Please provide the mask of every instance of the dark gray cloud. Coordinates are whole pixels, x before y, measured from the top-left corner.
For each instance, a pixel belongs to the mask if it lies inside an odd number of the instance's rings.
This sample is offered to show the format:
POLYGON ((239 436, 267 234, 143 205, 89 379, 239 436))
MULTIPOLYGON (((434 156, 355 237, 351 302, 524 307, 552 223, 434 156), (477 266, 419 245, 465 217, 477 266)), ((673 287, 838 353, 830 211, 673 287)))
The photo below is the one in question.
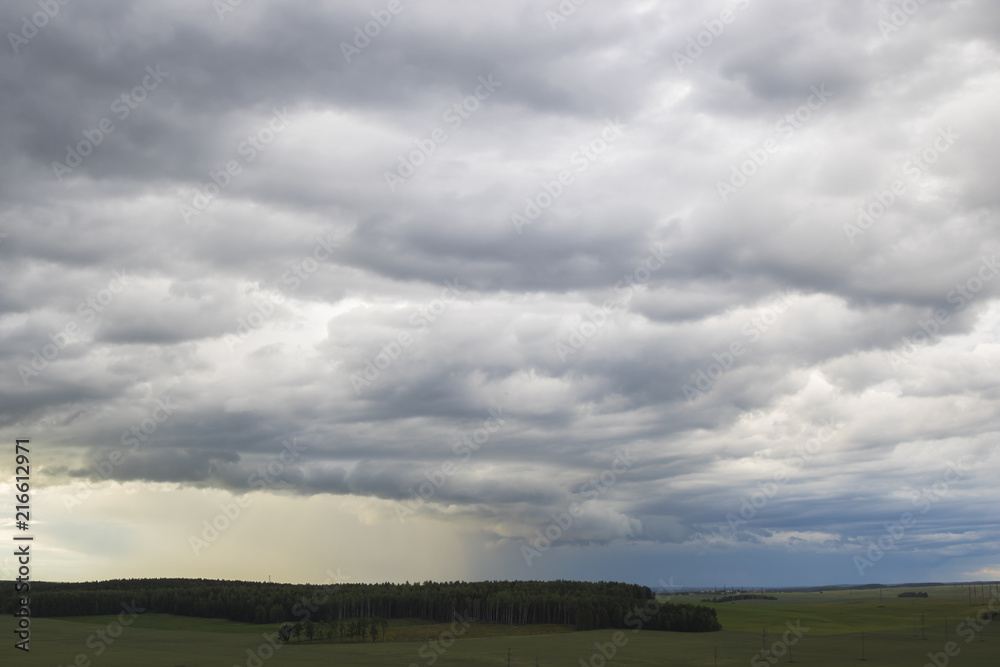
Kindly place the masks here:
MULTIPOLYGON (((636 549, 638 580, 656 582, 656 557, 668 554, 704 584, 711 564, 746 562, 747 579, 779 577, 774 552, 802 553, 825 564, 815 583, 863 577, 850 561, 956 460, 969 463, 898 546, 899 572, 944 580, 992 566, 998 537, 988 518, 996 460, 997 273, 997 7, 983 1, 926 4, 901 23, 887 1, 857 7, 829 1, 585 4, 559 21, 557 3, 409 3, 367 42, 355 39, 385 3, 245 3, 220 17, 210 4, 178 0, 152 6, 123 1, 66 5, 30 38, 7 40, 0 56, 0 252, 6 275, 0 290, 0 429, 47 442, 61 457, 42 468, 46 485, 78 483, 119 453, 107 477, 120 482, 274 494, 355 498, 372 521, 393 524, 401 508, 489 547, 475 576, 556 574, 555 561, 581 576, 611 578, 623 545, 636 549), (576 502, 580 512, 537 569, 527 570, 519 551, 576 502), (796 470, 787 461, 831 418, 837 434, 796 470), (773 491, 736 529, 728 518, 764 487, 773 491), (608 474, 621 446, 635 457, 627 469, 608 474), (305 447, 291 462, 279 458, 290 437, 305 447)), ((38 4, 18 1, 0 7, 0 25, 17 35, 38 4)))

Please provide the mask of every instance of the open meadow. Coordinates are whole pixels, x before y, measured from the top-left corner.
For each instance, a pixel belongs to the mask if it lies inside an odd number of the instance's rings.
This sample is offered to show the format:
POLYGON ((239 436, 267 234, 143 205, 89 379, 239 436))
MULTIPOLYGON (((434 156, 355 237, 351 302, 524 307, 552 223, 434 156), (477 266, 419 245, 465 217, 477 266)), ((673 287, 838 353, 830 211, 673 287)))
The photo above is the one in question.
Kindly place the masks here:
MULTIPOLYGON (((293 643, 273 650, 263 636, 276 631, 276 626, 143 613, 114 639, 116 616, 32 620, 31 654, 14 662, 25 665, 122 667, 337 666, 506 666, 509 648, 511 666, 648 665, 713 666, 791 664, 824 666, 921 667, 931 662, 928 653, 937 654, 937 667, 996 667, 1000 662, 1000 622, 977 623, 974 619, 991 602, 996 609, 1000 602, 988 594, 970 602, 967 587, 923 587, 929 598, 897 598, 903 587, 879 590, 776 593, 777 600, 752 600, 714 604, 724 629, 713 634, 601 630, 575 633, 565 626, 472 625, 448 647, 451 625, 394 621, 384 643, 293 643), (768 660, 760 654, 765 643, 772 650, 768 660), (861 659, 863 630, 865 663, 861 659), (606 662, 600 651, 613 655, 606 662)), ((679 595, 671 601, 700 602, 701 596, 679 595)))

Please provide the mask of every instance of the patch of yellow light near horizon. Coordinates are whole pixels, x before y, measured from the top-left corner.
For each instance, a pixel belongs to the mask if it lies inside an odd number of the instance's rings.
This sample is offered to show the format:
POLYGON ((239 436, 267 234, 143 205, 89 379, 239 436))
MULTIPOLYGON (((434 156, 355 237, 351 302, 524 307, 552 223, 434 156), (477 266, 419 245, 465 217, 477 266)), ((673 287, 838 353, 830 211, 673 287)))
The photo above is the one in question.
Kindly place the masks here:
POLYGON ((378 520, 377 503, 369 499, 325 494, 302 496, 256 492, 239 495, 223 490, 137 482, 113 483, 98 486, 79 504, 67 508, 62 496, 78 491, 73 485, 54 486, 32 503, 45 523, 39 525, 35 546, 41 562, 46 563, 43 579, 53 581, 81 581, 101 579, 179 577, 264 581, 268 580, 313 584, 327 579, 326 570, 342 571, 348 581, 423 580, 430 575, 449 581, 468 572, 468 545, 453 525, 420 518, 405 522, 378 520))

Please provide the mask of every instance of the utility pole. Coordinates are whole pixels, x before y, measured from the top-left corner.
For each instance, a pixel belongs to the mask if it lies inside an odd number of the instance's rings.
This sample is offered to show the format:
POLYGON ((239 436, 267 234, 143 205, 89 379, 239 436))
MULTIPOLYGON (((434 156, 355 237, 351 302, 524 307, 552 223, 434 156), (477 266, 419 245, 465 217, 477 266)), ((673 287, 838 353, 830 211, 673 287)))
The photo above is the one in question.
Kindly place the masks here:
POLYGON ((718 648, 716 645, 714 648, 714 667, 717 667, 717 654, 718 648))
POLYGON ((866 661, 865 653, 864 638, 864 631, 862 631, 861 634, 861 641, 862 655, 861 659, 862 661, 866 661))
POLYGON ((947 615, 945 615, 945 639, 947 643, 949 636, 949 632, 947 615))
POLYGON ((920 612, 920 638, 925 640, 928 638, 924 633, 924 612, 920 612))
POLYGON ((508 648, 507 665, 507 667, 510 667, 511 650, 512 649, 508 648))

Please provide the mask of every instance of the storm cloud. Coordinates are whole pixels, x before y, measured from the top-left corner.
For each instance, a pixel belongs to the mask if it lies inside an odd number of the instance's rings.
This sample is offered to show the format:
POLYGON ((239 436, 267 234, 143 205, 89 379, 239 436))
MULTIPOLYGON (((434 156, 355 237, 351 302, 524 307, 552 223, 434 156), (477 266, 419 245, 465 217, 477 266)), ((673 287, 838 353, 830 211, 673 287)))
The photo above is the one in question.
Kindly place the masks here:
MULTIPOLYGON (((190 503, 190 532, 215 510, 196 499, 248 493, 256 508, 291 507, 313 531, 325 531, 331 498, 340 517, 379 532, 350 532, 357 577, 380 581, 403 575, 364 569, 390 535, 435 535, 425 553, 448 552, 466 578, 578 577, 711 585, 722 567, 749 585, 959 579, 1000 567, 995 482, 1000 411, 998 131, 1000 7, 985 0, 845 3, 830 0, 694 2, 315 2, 118 2, 9 2, 0 9, 6 39, 0 57, 0 314, 0 430, 37 443, 35 480, 50 492, 53 544, 64 512, 98 512, 80 490, 142 500, 106 537, 129 541, 164 519, 160 507, 190 503), (917 519, 870 570, 857 562, 905 511, 917 519)), ((92 578, 83 547, 53 570, 63 578, 92 578)), ((256 528, 220 537, 246 550, 268 538, 256 528)), ((192 576, 224 576, 194 556, 179 571, 192 576)))

